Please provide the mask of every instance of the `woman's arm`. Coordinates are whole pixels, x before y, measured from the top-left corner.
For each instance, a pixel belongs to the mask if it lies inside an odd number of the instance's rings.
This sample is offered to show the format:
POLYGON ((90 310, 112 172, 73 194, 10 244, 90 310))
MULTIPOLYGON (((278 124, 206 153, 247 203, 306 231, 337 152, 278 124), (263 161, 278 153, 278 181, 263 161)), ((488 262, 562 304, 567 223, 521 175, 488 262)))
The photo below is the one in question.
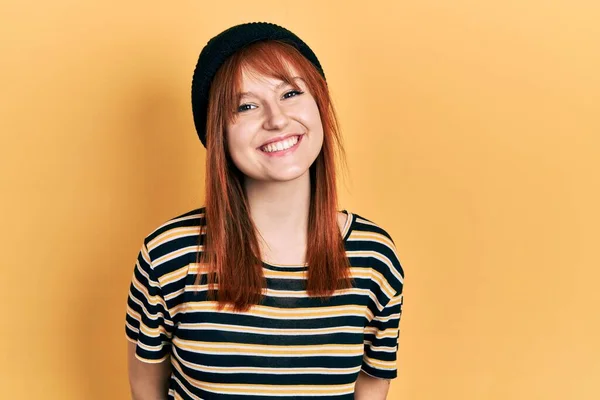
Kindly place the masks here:
POLYGON ((361 371, 355 385, 354 400, 386 400, 390 384, 390 380, 375 378, 361 371))
POLYGON ((168 391, 171 369, 169 358, 159 363, 149 363, 143 362, 135 357, 136 344, 128 341, 128 370, 130 387, 133 400, 166 400, 168 391))

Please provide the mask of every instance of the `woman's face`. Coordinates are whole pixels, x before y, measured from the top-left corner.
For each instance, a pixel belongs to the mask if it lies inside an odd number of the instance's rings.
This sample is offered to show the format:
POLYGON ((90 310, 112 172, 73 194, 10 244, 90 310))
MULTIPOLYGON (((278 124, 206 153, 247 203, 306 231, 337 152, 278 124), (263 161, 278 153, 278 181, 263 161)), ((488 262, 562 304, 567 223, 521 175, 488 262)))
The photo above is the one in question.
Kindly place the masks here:
POLYGON ((280 80, 268 77, 258 77, 244 72, 242 76, 242 93, 248 93, 242 97, 233 122, 226 126, 227 150, 238 169, 249 179, 260 181, 287 181, 295 179, 306 173, 319 154, 323 143, 323 128, 318 108, 315 100, 302 79, 297 77, 296 71, 292 69, 293 75, 302 92, 302 94, 280 80))

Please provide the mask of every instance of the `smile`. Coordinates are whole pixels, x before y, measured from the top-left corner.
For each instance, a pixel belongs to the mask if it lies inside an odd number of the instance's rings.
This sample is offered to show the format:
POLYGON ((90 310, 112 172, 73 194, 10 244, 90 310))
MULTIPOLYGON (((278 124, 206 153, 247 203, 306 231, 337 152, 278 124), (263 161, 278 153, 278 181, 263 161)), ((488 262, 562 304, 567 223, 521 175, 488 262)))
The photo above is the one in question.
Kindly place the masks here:
POLYGON ((302 140, 304 135, 297 135, 290 138, 275 143, 271 143, 260 148, 262 153, 268 156, 282 156, 290 154, 295 151, 298 147, 302 140))

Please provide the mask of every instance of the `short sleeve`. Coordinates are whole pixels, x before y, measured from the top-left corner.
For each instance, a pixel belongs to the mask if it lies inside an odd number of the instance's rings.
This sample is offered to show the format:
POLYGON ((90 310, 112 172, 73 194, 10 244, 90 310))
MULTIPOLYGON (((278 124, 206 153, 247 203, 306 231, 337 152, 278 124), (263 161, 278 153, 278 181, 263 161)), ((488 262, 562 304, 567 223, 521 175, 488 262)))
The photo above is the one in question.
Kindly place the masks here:
POLYGON ((125 328, 127 339, 136 344, 136 357, 142 361, 152 363, 157 363, 163 361, 169 356, 171 348, 171 339, 174 325, 170 315, 160 286, 155 274, 147 247, 145 243, 139 252, 132 276, 127 302, 127 307, 125 328))
POLYGON ((390 302, 371 321, 365 330, 364 343, 364 351, 362 367, 362 371, 376 378, 389 379, 393 379, 397 377, 397 355, 399 335, 399 324, 402 311, 403 296, 400 292, 390 300, 390 302))
POLYGON ((369 307, 373 316, 365 328, 363 361, 361 370, 371 376, 383 379, 393 379, 397 377, 397 356, 403 300, 404 273, 391 238, 388 247, 377 255, 378 270, 375 288, 373 293, 378 302, 372 302, 369 307))

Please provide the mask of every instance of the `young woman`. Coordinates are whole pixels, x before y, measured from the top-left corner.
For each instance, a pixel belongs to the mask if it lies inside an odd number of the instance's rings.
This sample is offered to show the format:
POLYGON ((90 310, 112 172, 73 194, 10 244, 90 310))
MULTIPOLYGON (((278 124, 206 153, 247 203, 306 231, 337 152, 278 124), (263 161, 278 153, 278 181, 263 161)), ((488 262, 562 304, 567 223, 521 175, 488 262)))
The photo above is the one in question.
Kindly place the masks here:
POLYGON ((392 238, 381 226, 351 211, 337 209, 335 157, 344 153, 322 66, 310 48, 291 31, 271 23, 246 23, 228 29, 211 39, 201 52, 192 83, 192 106, 197 133, 207 150, 205 205, 165 222, 146 237, 138 255, 127 301, 126 332, 129 343, 129 378, 134 399, 386 399, 390 379, 397 377, 396 360, 404 274, 392 238))

